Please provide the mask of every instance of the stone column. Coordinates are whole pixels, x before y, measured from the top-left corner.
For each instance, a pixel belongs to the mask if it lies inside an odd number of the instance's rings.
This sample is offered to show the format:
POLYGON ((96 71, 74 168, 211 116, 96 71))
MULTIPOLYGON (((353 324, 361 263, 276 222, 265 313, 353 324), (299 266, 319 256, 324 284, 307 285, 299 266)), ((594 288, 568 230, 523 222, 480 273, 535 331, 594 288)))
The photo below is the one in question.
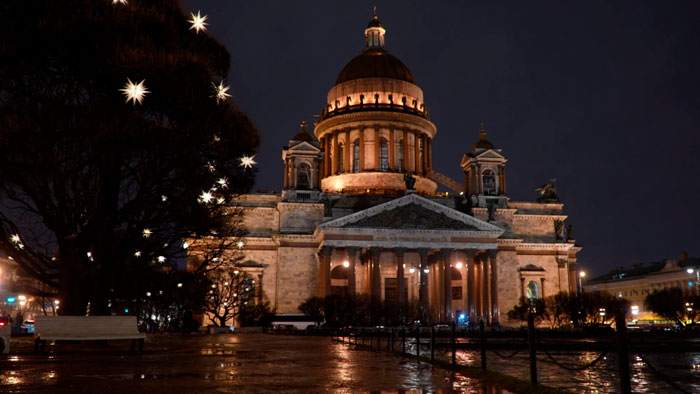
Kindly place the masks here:
POLYGON ((441 249, 443 272, 443 296, 444 312, 442 318, 443 321, 452 321, 452 285, 451 287, 452 279, 452 269, 451 265, 452 255, 452 249, 441 249))
POLYGON ((320 279, 319 288, 319 296, 324 297, 330 294, 331 286, 330 267, 331 263, 331 259, 333 248, 325 246, 320 249, 319 254, 319 281, 320 279))
POLYGON ((380 163, 379 159, 380 155, 380 133, 379 126, 375 124, 374 131, 374 138, 375 142, 374 157, 375 162, 374 166, 374 170, 379 171, 381 166, 380 163))
POLYGON ((423 136, 422 134, 421 139, 423 147, 422 166, 422 174, 426 176, 429 172, 428 167, 428 159, 427 138, 424 134, 423 136))
POLYGON ((489 277, 488 255, 482 255, 482 292, 482 314, 484 315, 484 319, 487 323, 491 323, 489 288, 490 288, 489 277))
POLYGON ((420 259, 419 276, 419 309, 422 321, 424 321, 428 315, 429 308, 428 301, 428 275, 425 271, 428 267, 428 249, 418 249, 420 259))
POLYGON ((338 165, 338 132, 336 129, 334 132, 333 130, 332 143, 331 142, 332 146, 331 148, 333 153, 332 155, 331 162, 331 168, 330 175, 334 175, 337 173, 338 165))
POLYGON ((467 266, 467 287, 466 291, 467 295, 466 311, 468 314, 470 323, 474 324, 478 321, 476 320, 475 293, 475 269, 476 269, 474 261, 474 250, 465 250, 464 253, 467 266))
POLYGON ((432 140, 431 138, 427 138, 427 143, 426 154, 428 158, 427 163, 427 167, 428 169, 432 169, 432 140))
POLYGON ((380 260, 380 256, 383 248, 375 247, 371 247, 371 260, 370 283, 371 297, 376 300, 381 300, 381 281, 380 260))
POLYGON ((420 173, 419 152, 419 136, 418 132, 413 131, 414 141, 413 157, 414 167, 414 173, 419 175, 420 173))
POLYGON ((408 163, 409 165, 408 158, 409 154, 408 149, 408 130, 404 128, 403 133, 403 141, 402 139, 403 151, 402 172, 408 172, 408 163))
POLYGON ((365 129, 360 127, 359 131, 360 135, 359 140, 359 171, 363 171, 366 169, 365 162, 365 129))
POLYGON ((522 297, 526 299, 526 295, 524 281, 525 283, 525 278, 521 276, 520 278, 520 282, 521 296, 522 297))
POLYGON ((255 301, 256 305, 260 305, 262 304, 263 294, 263 274, 261 273, 257 275, 255 290, 256 301, 255 299, 255 301))
POLYGON ((394 130, 390 128, 389 133, 389 169, 390 171, 394 171, 396 167, 395 162, 395 151, 394 130))
POLYGON ((346 247, 346 253, 349 265, 348 270, 348 293, 352 295, 356 294, 356 258, 359 248, 355 247, 346 247))
POLYGON ((540 298, 543 299, 545 298, 545 278, 543 277, 541 278, 540 279, 541 284, 540 289, 540 298))
POLYGON ((289 187, 288 177, 289 167, 289 161, 288 159, 284 161, 284 174, 283 187, 284 189, 288 189, 289 187))
POLYGON ((489 257, 491 269, 491 308, 492 324, 499 323, 499 316, 498 293, 498 283, 497 260, 497 250, 489 250, 489 257))
POLYGON ((405 291, 404 278, 404 258, 405 248, 397 248, 393 250, 396 257, 396 263, 397 293, 397 297, 396 302, 400 305, 406 302, 406 300, 403 295, 405 291))
POLYGON ((343 167, 344 173, 348 173, 352 172, 350 157, 352 153, 353 149, 350 140, 350 131, 348 128, 345 132, 344 156, 343 159, 343 167))

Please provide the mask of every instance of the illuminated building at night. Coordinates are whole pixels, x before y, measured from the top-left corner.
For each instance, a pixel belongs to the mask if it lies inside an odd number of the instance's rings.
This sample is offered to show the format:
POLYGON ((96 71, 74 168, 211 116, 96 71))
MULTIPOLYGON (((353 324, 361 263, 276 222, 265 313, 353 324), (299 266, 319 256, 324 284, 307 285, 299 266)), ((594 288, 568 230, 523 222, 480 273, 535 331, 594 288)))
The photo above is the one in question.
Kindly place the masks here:
POLYGON ((564 230, 565 215, 552 187, 539 202, 510 202, 506 190, 506 156, 487 139, 483 128, 476 142, 464 141, 466 153, 454 162, 463 169, 464 179, 458 182, 439 173, 432 167, 433 139, 438 138, 436 125, 430 121, 423 93, 409 69, 385 49, 385 29, 375 15, 365 30, 365 49, 340 71, 312 134, 304 123, 282 151, 284 171, 280 179, 284 190, 279 194, 248 194, 233 202, 244 210, 247 235, 243 240, 244 267, 260 280, 264 294, 278 314, 299 313, 297 308, 306 298, 334 293, 365 293, 377 299, 419 303, 434 321, 465 320, 506 323, 505 314, 522 296, 540 298, 562 291, 570 291, 576 287, 576 254, 580 249, 564 230), (454 192, 437 193, 438 182, 454 192))

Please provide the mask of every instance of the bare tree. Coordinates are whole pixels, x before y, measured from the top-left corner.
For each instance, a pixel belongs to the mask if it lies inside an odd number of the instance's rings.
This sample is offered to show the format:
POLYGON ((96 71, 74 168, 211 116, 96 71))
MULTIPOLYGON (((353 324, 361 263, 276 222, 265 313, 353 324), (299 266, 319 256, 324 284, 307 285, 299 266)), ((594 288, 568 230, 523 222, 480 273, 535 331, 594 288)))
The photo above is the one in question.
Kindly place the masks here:
POLYGON ((248 275, 231 264, 211 271, 207 274, 210 284, 207 296, 207 301, 204 309, 209 315, 210 320, 216 325, 222 327, 234 322, 234 320, 248 304, 254 302, 255 290, 255 281, 248 275))
MULTIPOLYGON (((188 17, 176 0, 131 0, 125 4, 119 2, 83 0, 60 2, 49 0, 8 0, 0 3, 0 14, 9 16, 0 27, 0 144, 0 248, 8 252, 27 275, 48 287, 61 301, 60 314, 83 315, 90 304, 90 314, 109 314, 110 299, 127 298, 139 287, 134 284, 148 272, 167 272, 185 261, 187 239, 207 238, 220 254, 240 235, 234 212, 225 205, 233 195, 250 190, 255 170, 240 165, 240 159, 253 154, 259 143, 258 132, 221 89, 230 61, 228 52, 208 34, 189 29, 188 17), (138 101, 133 93, 125 98, 128 82, 142 83, 147 90, 138 101)), ((196 272, 205 272, 216 257, 213 251, 200 260, 196 272)))

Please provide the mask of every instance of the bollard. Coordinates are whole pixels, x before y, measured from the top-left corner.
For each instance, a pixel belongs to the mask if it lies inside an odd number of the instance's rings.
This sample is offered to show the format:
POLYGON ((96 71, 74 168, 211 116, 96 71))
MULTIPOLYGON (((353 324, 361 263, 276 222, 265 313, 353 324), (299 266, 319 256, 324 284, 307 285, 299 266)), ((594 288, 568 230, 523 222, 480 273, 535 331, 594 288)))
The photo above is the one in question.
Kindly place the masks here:
POLYGON ((618 310, 615 315, 617 339, 618 360, 621 394, 630 394, 631 392, 630 372, 629 363, 629 357, 626 338, 626 323, 624 314, 622 310, 618 310))
POLYGON ((485 328, 485 324, 483 320, 480 320, 479 327, 480 327, 481 351, 481 364, 482 370, 486 370, 487 369, 486 364, 486 343, 485 328))
POLYGON ((406 332, 405 327, 402 327, 402 352, 405 356, 406 352, 406 332))
POLYGON ((532 385, 537 385, 536 358, 535 336, 534 321, 534 314, 529 312, 528 317, 528 335, 529 351, 530 377, 532 385))
POLYGON ((453 321, 451 324, 451 341, 452 353, 452 357, 451 361, 452 365, 456 365, 456 323, 453 321))
POLYGON ((419 356, 420 356, 420 327, 416 327, 416 355, 419 356))
POLYGON ((435 333, 434 326, 431 326, 431 343, 430 347, 431 351, 431 361, 434 361, 435 345, 435 333))

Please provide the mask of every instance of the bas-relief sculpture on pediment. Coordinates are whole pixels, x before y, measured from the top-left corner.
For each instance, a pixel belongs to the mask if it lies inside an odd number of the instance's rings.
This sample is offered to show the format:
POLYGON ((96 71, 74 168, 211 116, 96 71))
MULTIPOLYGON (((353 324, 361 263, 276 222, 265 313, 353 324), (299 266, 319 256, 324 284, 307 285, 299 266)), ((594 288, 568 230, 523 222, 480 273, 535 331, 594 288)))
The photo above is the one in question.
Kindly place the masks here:
POLYGON ((361 219, 355 222, 346 224, 344 228, 379 228, 402 229, 413 229, 430 230, 443 229, 469 231, 478 231, 478 228, 470 225, 458 220, 450 218, 443 214, 433 211, 415 203, 410 203, 405 205, 361 219))

